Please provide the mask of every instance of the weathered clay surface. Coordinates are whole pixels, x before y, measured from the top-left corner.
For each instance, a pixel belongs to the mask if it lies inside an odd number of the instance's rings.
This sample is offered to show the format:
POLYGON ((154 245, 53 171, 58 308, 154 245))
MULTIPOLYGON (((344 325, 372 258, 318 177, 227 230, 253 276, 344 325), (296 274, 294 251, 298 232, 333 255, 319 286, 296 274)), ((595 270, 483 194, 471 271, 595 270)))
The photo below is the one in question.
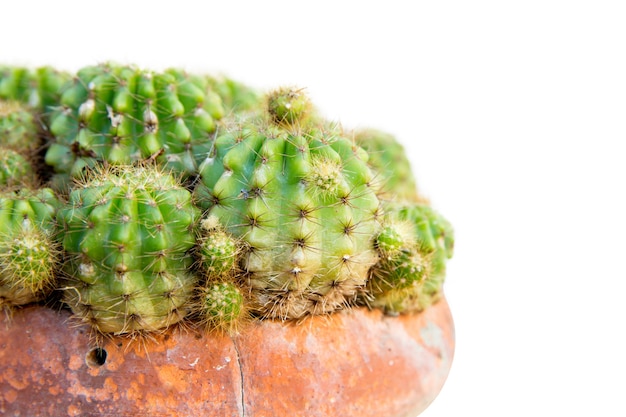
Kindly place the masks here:
POLYGON ((140 343, 121 338, 109 339, 102 345, 107 354, 104 363, 97 364, 87 328, 71 326, 69 314, 40 307, 31 307, 17 311, 8 327, 0 326, 0 415, 15 416, 237 416, 256 417, 309 416, 374 417, 415 416, 428 406, 441 389, 450 368, 454 349, 454 330, 448 304, 444 299, 420 314, 386 318, 378 311, 358 309, 325 317, 308 318, 298 325, 267 321, 260 324, 252 324, 236 337, 198 334, 177 329, 140 343))

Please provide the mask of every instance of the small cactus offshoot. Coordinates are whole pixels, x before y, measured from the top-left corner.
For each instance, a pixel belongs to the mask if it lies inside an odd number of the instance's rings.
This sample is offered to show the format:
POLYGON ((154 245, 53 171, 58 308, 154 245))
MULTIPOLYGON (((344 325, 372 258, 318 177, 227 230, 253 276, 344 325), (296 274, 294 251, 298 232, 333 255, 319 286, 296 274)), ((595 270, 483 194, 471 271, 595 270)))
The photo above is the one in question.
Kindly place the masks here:
POLYGON ((14 307, 42 300, 54 289, 55 278, 60 262, 60 253, 55 238, 56 228, 54 217, 59 204, 51 189, 34 190, 24 189, 17 191, 0 192, 0 307, 8 311, 14 307))
POLYGON ((213 216, 209 216, 200 222, 200 235, 196 246, 196 250, 199 266, 209 279, 232 277, 237 267, 239 248, 238 240, 224 230, 217 217, 213 216))
POLYGON ((310 115, 311 108, 311 104, 307 95, 302 90, 298 90, 291 88, 281 88, 269 94, 267 101, 267 109, 268 113, 276 124, 284 124, 288 125, 299 124, 305 121, 305 118, 310 115))
POLYGON ((380 252, 380 261, 370 269, 371 278, 368 283, 367 303, 372 306, 383 308, 387 313, 392 314, 423 310, 440 297, 446 269, 446 262, 452 255, 454 238, 451 224, 429 206, 405 203, 399 206, 393 206, 385 218, 387 224, 377 238, 377 247, 380 252))
POLYGON ((234 334, 239 330, 242 324, 246 322, 248 318, 248 314, 245 297, 240 287, 233 282, 216 280, 210 281, 200 289, 199 301, 196 308, 202 323, 211 331, 223 332, 229 334, 234 334))

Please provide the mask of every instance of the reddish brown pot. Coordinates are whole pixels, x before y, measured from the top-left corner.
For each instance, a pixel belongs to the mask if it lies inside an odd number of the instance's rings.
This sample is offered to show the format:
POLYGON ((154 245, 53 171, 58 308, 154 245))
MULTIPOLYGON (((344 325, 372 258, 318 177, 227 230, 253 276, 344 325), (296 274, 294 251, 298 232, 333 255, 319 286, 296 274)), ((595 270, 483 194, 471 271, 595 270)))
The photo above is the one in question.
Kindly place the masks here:
POLYGON ((236 337, 205 335, 174 330, 142 344, 119 338, 105 342, 106 360, 92 347, 87 328, 70 326, 67 312, 59 313, 43 307, 30 307, 16 312, 10 327, 0 327, 0 415, 55 416, 255 416, 349 416, 370 417, 415 416, 427 407, 441 389, 450 368, 454 349, 454 328, 448 305, 442 300, 422 313, 398 317, 385 317, 380 312, 358 309, 326 317, 309 318, 299 325, 268 321, 251 325, 236 337))

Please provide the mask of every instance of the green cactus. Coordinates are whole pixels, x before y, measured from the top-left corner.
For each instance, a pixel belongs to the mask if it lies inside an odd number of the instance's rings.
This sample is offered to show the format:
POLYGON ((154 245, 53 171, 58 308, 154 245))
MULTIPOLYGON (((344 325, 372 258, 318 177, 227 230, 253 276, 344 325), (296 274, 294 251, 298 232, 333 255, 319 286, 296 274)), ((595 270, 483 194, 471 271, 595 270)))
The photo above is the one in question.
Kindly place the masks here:
POLYGON ((238 240, 224 230, 217 217, 213 216, 209 216, 201 221, 200 226, 201 231, 197 241, 196 252, 200 269, 204 272, 209 279, 214 278, 227 278, 232 276, 235 272, 237 268, 237 261, 240 250, 238 240))
POLYGON ((13 307, 42 300, 53 288, 56 270, 60 261, 60 254, 55 239, 56 228, 54 219, 59 203, 51 189, 32 190, 24 188, 18 191, 10 192, 6 191, 0 192, 0 307, 8 312, 13 307))
POLYGON ((373 238, 378 232, 380 203, 370 185, 372 174, 367 165, 367 154, 337 130, 327 130, 307 121, 310 108, 301 91, 280 89, 268 96, 268 112, 264 120, 244 121, 237 128, 218 137, 213 150, 201 168, 201 179, 195 191, 198 203, 223 224, 227 232, 239 239, 243 248, 239 265, 246 275, 252 292, 251 308, 255 313, 267 317, 286 319, 331 312, 351 303, 360 288, 365 285, 368 270, 377 260, 377 254, 373 247, 373 238))
POLYGON ((170 174, 153 167, 137 167, 119 166, 99 171, 71 192, 68 206, 60 210, 58 216, 64 248, 69 258, 64 270, 68 278, 64 291, 64 300, 80 318, 101 333, 123 334, 158 330, 182 320, 189 312, 189 304, 197 279, 189 272, 192 260, 188 252, 195 244, 195 227, 200 211, 191 203, 191 193, 182 187, 170 174))
POLYGON ((216 120, 222 117, 224 111, 219 96, 211 91, 207 79, 197 76, 189 76, 175 69, 159 72, 146 71, 135 67, 109 64, 80 69, 72 85, 67 87, 61 98, 61 107, 51 116, 50 129, 55 139, 47 151, 45 160, 56 172, 51 183, 60 188, 67 185, 72 178, 81 178, 86 168, 92 168, 98 164, 123 165, 139 161, 156 159, 160 164, 178 175, 188 176, 196 173, 198 163, 205 158, 211 147, 212 135, 216 128, 216 120))
POLYGON ((288 127, 291 125, 306 123, 306 119, 311 116, 311 104, 307 96, 302 90, 298 90, 291 88, 282 88, 272 93, 267 102, 267 110, 274 123, 279 125, 283 124, 288 127))
POLYGON ((454 235, 451 224, 429 206, 418 204, 402 204, 392 206, 391 211, 385 215, 386 224, 376 241, 376 246, 380 253, 380 260, 370 271, 371 278, 368 283, 368 293, 369 299, 365 301, 371 306, 383 308, 387 313, 392 314, 423 310, 440 297, 446 270, 446 261, 453 256, 454 235))
POLYGON ((360 129, 353 132, 356 143, 369 153, 369 164, 378 177, 377 179, 380 183, 380 198, 391 201, 407 201, 423 203, 427 203, 426 199, 418 193, 416 182, 412 172, 411 165, 404 148, 393 135, 374 129, 360 129))
POLYGON ((197 310, 200 316, 200 322, 210 331, 215 331, 223 333, 232 334, 237 333, 248 318, 248 314, 246 306, 246 301, 241 289, 233 282, 216 280, 218 281, 209 281, 205 286, 201 288, 197 310))
POLYGON ((8 148, 0 147, 0 186, 3 187, 10 186, 8 187, 18 186, 24 184, 32 184, 35 180, 33 168, 26 158, 19 153, 8 148))
POLYGON ((31 111, 18 102, 0 100, 0 147, 9 148, 30 156, 34 155, 41 145, 38 132, 38 125, 31 111))
POLYGON ((55 106, 57 106, 64 87, 70 80, 70 75, 64 71, 60 71, 48 66, 41 67, 33 69, 22 67, 1 66, 0 69, 0 99, 18 101, 46 115, 52 111, 55 106))

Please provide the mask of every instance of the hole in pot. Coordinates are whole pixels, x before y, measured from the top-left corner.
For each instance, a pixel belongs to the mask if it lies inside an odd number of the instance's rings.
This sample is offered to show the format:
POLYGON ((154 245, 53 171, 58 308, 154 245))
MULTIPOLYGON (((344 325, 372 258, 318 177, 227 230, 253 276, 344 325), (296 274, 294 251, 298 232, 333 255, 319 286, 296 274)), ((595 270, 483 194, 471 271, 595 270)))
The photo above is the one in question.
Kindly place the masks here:
POLYGON ((100 348, 94 348, 87 353, 85 358, 86 364, 90 367, 98 367, 102 366, 106 363, 107 355, 107 350, 100 348))

